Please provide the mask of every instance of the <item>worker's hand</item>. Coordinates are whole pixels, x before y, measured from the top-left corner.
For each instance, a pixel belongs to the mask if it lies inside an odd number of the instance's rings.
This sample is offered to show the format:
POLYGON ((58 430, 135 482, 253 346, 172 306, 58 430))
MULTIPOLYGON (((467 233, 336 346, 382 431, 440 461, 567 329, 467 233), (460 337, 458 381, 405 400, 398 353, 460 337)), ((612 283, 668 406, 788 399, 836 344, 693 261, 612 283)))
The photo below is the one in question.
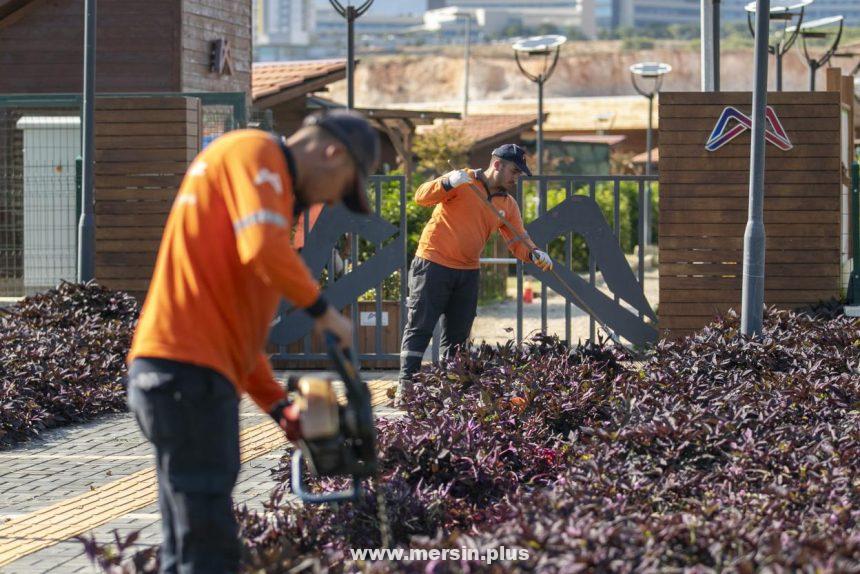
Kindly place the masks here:
POLYGON ((300 412, 297 403, 290 403, 286 398, 278 403, 269 413, 286 434, 287 438, 292 442, 296 442, 302 438, 300 419, 300 412))
POLYGON ((553 268, 553 264, 552 260, 546 252, 536 249, 531 252, 530 256, 533 263, 543 271, 548 271, 553 268))
POLYGON ((347 348, 352 345, 353 337, 353 327, 351 321, 338 312, 333 306, 329 305, 326 311, 315 320, 315 330, 321 334, 328 331, 335 335, 340 342, 342 347, 347 348))
POLYGON ((470 181, 471 181, 471 177, 466 170, 456 170, 447 173, 443 177, 448 183, 447 188, 452 189, 470 181))

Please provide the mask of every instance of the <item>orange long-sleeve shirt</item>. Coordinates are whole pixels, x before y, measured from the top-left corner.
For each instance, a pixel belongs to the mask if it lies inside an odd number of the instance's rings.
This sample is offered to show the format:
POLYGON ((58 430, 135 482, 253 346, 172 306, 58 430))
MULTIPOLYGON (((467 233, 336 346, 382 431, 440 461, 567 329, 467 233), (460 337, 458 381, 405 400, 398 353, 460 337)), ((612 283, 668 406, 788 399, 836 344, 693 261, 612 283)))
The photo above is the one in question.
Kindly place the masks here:
POLYGON ((494 193, 490 198, 494 207, 517 231, 516 236, 492 213, 484 201, 472 188, 476 189, 486 196, 487 191, 475 172, 471 172, 472 180, 446 191, 442 177, 425 183, 416 190, 415 201, 420 206, 436 206, 420 238, 416 256, 453 269, 479 269, 480 255, 492 233, 498 229, 506 241, 509 249, 514 256, 526 262, 530 262, 529 255, 534 246, 524 229, 521 214, 515 199, 506 193, 494 193))
POLYGON ((295 201, 292 178, 286 156, 275 137, 258 130, 238 130, 219 138, 198 155, 186 174, 167 221, 151 283, 136 330, 128 360, 139 357, 162 358, 212 368, 232 381, 240 393, 246 390, 260 407, 267 411, 285 394, 275 380, 267 358, 263 352, 269 328, 281 296, 303 309, 313 305, 319 298, 319 286, 289 242, 295 201))

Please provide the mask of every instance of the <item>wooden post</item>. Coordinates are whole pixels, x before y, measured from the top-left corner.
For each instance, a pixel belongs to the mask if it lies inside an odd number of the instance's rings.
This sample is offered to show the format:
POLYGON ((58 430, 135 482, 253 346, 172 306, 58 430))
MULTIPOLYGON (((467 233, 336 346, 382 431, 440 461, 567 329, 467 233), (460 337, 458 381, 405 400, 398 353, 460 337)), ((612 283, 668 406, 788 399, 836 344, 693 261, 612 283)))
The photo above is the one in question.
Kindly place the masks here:
POLYGON ((826 91, 830 91, 841 92, 842 88, 842 75, 841 68, 835 67, 827 68, 826 79, 826 91))

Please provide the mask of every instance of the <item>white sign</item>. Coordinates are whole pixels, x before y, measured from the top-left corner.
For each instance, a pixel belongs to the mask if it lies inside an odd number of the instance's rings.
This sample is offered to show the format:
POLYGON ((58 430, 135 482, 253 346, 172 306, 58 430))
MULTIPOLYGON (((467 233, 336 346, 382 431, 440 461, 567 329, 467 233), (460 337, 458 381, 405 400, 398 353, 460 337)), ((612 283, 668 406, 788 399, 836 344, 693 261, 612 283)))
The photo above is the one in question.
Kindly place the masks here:
MULTIPOLYGON (((360 326, 365 327, 375 327, 377 323, 377 316, 375 311, 370 312, 360 312, 360 326)), ((386 327, 389 325, 389 316, 388 312, 382 312, 381 317, 381 326, 386 327)))

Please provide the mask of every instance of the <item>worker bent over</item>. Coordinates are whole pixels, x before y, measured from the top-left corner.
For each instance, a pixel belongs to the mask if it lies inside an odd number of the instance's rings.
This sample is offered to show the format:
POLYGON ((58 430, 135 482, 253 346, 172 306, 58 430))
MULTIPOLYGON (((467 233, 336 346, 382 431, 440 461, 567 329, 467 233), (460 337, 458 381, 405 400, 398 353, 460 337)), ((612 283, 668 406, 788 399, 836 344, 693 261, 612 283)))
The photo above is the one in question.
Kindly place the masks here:
POLYGON ((416 203, 423 206, 436 206, 420 238, 418 249, 409 273, 408 319, 402 342, 400 380, 396 402, 402 403, 404 393, 408 393, 414 373, 418 371, 438 319, 442 319, 441 350, 445 357, 468 339, 476 313, 479 289, 479 257, 491 235, 498 228, 510 251, 519 259, 549 269, 552 263, 548 255, 535 246, 524 229, 519 207, 511 194, 521 174, 532 175, 525 161, 525 151, 517 145, 506 144, 493 151, 490 166, 484 170, 456 170, 420 186, 415 195, 416 203), (516 233, 502 225, 502 218, 508 221, 516 233))
POLYGON ((198 155, 187 172, 167 222, 151 284, 129 354, 129 404, 145 436, 155 447, 163 538, 160 559, 162 573, 205 574, 237 573, 240 551, 231 495, 240 468, 238 399, 244 391, 279 423, 291 441, 302 438, 298 410, 275 379, 264 351, 268 330, 282 296, 314 317, 317 329, 330 331, 342 341, 351 341, 353 326, 321 297, 319 286, 289 241, 294 217, 311 204, 343 202, 350 210, 368 212, 364 181, 378 163, 379 145, 377 134, 360 115, 345 111, 307 118, 302 128, 286 141, 262 131, 241 129, 219 138, 198 155))

